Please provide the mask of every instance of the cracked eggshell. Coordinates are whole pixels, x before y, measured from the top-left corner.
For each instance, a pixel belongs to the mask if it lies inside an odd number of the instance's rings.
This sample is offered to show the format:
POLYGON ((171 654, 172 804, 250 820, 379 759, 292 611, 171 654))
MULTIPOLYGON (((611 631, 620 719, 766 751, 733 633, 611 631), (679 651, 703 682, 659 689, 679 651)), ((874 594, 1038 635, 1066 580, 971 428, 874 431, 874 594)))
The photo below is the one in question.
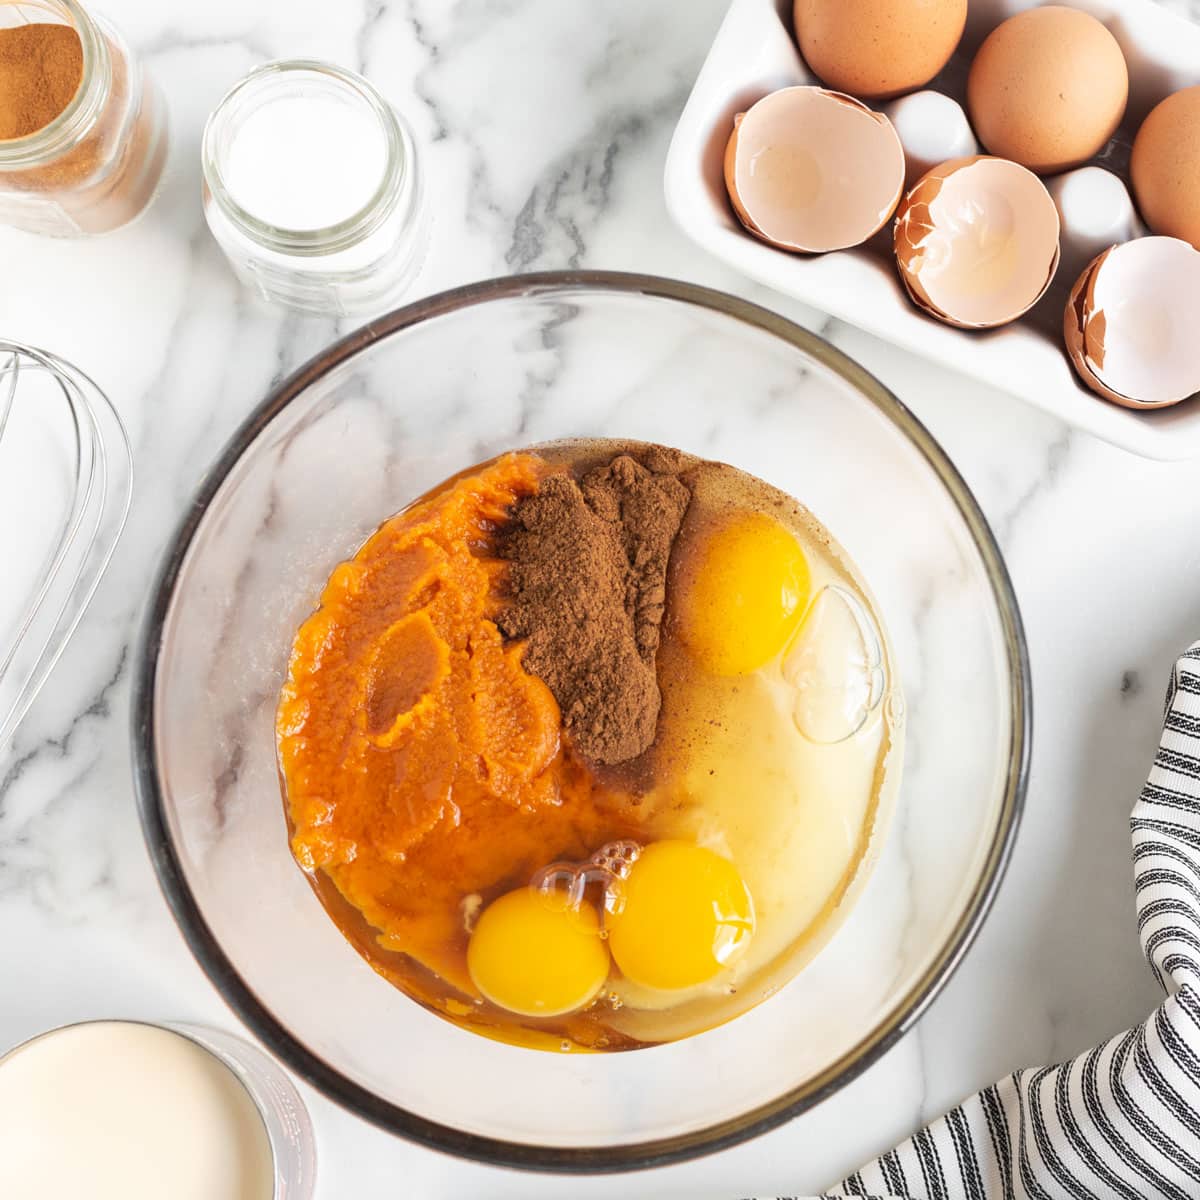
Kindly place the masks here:
POLYGON ((1200 325, 1200 252, 1178 238, 1146 237, 1105 250, 1087 266, 1073 287, 1064 312, 1064 341, 1068 355, 1080 379, 1094 392, 1122 406, 1137 409, 1168 407, 1200 391, 1200 357, 1195 348, 1200 325))
POLYGON ((824 252, 858 246, 882 228, 893 214, 903 189, 906 162, 900 140, 888 119, 853 98, 815 86, 797 86, 770 93, 737 117, 725 151, 724 169, 727 191, 737 216, 751 233, 778 248, 802 252, 824 252))
POLYGON ((985 156, 973 156, 944 163, 925 174, 902 200, 894 228, 894 248, 899 274, 910 296, 921 309, 947 323, 963 329, 985 329, 1009 323, 1028 311, 1046 292, 1059 263, 1059 216, 1045 185, 1032 172, 1008 160, 985 156))

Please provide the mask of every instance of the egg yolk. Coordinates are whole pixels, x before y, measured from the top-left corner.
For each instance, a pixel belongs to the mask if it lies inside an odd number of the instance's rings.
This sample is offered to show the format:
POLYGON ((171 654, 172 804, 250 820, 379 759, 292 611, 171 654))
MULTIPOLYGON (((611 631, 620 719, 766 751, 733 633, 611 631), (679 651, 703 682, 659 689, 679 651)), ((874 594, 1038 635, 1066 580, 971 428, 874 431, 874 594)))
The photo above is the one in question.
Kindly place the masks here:
POLYGON ((610 957, 600 934, 599 917, 590 905, 571 907, 565 896, 546 895, 526 886, 505 894, 490 905, 479 917, 468 946, 467 965, 471 979, 482 994, 494 1004, 519 1015, 550 1017, 580 1009, 590 1003, 601 989, 610 971, 610 957))
POLYGON ((758 670, 781 652, 805 613, 811 592, 811 577, 807 561, 798 540, 779 522, 763 513, 746 514, 716 531, 701 549, 695 562, 684 568, 680 604, 680 635, 696 658, 713 672, 725 676, 748 674, 758 670))
POLYGON ((621 886, 623 905, 606 919, 609 947, 622 973, 633 982, 653 989, 671 990, 693 986, 711 979, 750 943, 755 923, 751 897, 733 862, 710 850, 685 841, 668 840, 649 845, 635 862, 621 886))

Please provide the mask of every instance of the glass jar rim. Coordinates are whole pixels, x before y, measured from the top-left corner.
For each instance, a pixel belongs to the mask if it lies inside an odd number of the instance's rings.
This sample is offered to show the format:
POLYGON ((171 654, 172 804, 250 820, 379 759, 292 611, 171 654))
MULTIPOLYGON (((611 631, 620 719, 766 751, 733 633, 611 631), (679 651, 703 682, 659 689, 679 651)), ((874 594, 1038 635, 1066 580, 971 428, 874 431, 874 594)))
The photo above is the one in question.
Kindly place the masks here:
POLYGON ((97 24, 76 0, 54 0, 50 3, 30 0, 31 4, 48 12, 59 9, 80 38, 82 53, 80 84, 65 108, 46 125, 19 138, 0 140, 0 171, 33 168, 74 147, 88 134, 107 99, 112 70, 108 45, 97 24))
POLYGON ((219 208, 238 229, 262 248, 289 256, 320 257, 352 247, 374 233, 393 212, 410 177, 409 146, 396 112, 382 95, 363 75, 321 59, 291 59, 270 61, 255 68, 228 90, 209 116, 203 132, 201 154, 204 183, 219 208), (258 218, 236 201, 225 181, 216 142, 224 122, 239 97, 265 80, 293 74, 311 73, 333 80, 355 93, 377 119, 386 143, 385 167, 377 188, 362 207, 337 223, 318 228, 297 230, 280 227, 258 218))

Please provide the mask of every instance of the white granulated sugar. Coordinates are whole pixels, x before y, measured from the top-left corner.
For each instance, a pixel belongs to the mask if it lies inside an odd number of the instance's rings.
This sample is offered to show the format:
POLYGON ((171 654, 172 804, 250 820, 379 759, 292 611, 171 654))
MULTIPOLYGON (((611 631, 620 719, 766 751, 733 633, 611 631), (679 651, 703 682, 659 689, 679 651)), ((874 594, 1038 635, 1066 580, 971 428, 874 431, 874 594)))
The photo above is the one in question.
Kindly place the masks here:
POLYGON ((353 216, 368 203, 378 187, 385 171, 387 151, 385 137, 377 117, 369 109, 330 96, 296 94, 271 100, 248 114, 235 129, 223 168, 226 186, 236 203, 259 220, 282 229, 297 231, 326 228, 353 216))

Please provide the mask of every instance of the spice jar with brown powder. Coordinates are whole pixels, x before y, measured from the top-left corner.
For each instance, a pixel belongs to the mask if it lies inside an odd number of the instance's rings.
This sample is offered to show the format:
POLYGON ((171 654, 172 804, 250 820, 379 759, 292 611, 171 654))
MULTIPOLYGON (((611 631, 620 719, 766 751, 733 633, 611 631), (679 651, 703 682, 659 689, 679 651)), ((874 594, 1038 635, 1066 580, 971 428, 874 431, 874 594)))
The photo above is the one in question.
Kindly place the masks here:
POLYGON ((166 114, 162 98, 118 33, 73 0, 0 0, 0 223, 47 235, 72 236, 102 233, 123 226, 144 210, 155 194, 163 171, 167 148, 166 114))

